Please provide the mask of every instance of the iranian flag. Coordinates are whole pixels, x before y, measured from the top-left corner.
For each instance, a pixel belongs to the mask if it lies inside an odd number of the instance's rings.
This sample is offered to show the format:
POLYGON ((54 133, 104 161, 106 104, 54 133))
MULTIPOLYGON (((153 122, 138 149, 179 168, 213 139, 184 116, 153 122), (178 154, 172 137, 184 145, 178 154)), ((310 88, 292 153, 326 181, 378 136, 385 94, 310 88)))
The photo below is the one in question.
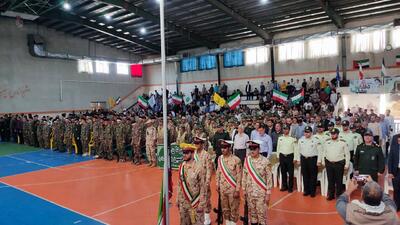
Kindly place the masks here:
POLYGON ((300 89, 302 90, 297 94, 292 97, 291 96, 291 101, 295 104, 299 104, 302 99, 303 101, 304 95, 304 89, 300 89))
POLYGON ((147 109, 149 106, 148 101, 146 99, 141 96, 139 96, 138 99, 138 103, 142 108, 147 109))
POLYGON ((283 103, 287 101, 288 97, 288 95, 284 93, 277 90, 273 90, 273 94, 272 99, 278 102, 283 103))
POLYGON ((241 100, 240 95, 239 93, 235 93, 235 94, 231 96, 228 100, 228 105, 231 110, 233 110, 240 104, 241 100))
POLYGON ((370 67, 370 63, 369 59, 364 59, 362 60, 354 60, 353 63, 353 68, 355 69, 359 68, 360 64, 362 68, 368 68, 370 67))
POLYGON ((364 76, 362 69, 362 65, 360 63, 359 66, 359 80, 363 80, 364 76))
POLYGON ((400 55, 397 55, 396 58, 396 65, 400 65, 400 55))
POLYGON ((177 105, 178 105, 182 104, 183 100, 183 97, 178 95, 173 95, 172 98, 173 103, 177 105))

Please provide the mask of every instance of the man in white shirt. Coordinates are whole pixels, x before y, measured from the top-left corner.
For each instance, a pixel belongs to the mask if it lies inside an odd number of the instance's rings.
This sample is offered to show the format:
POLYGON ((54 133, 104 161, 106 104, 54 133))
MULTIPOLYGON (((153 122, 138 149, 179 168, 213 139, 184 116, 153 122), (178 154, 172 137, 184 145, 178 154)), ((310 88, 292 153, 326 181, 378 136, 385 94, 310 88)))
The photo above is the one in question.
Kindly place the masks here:
POLYGON ((243 166, 244 160, 247 154, 246 153, 247 146, 246 145, 247 141, 249 141, 249 137, 248 135, 244 133, 244 129, 243 125, 239 125, 237 130, 238 132, 237 134, 233 136, 233 150, 235 155, 241 159, 242 164, 243 166))
POLYGON ((296 91, 297 91, 301 90, 302 86, 302 85, 299 80, 300 79, 297 79, 295 84, 294 84, 296 91))

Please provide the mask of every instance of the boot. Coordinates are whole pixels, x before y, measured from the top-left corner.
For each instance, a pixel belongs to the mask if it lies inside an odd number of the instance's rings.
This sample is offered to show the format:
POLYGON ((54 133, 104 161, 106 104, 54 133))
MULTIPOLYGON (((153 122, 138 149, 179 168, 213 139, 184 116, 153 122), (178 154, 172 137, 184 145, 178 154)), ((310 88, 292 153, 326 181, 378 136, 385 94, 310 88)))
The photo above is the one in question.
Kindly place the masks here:
POLYGON ((205 213, 204 216, 204 224, 206 225, 210 225, 211 223, 210 214, 209 213, 205 213))

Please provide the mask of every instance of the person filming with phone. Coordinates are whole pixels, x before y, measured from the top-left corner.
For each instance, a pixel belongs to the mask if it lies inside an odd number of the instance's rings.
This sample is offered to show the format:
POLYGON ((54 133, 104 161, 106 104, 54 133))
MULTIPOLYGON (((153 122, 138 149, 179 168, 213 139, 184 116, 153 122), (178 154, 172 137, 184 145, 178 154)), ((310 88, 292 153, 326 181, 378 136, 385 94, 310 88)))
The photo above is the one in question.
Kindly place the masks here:
POLYGON ((378 183, 372 180, 371 176, 367 175, 359 175, 348 181, 348 189, 337 199, 336 208, 339 214, 345 222, 346 225, 399 225, 399 219, 396 213, 396 203, 386 194, 384 194, 382 189, 378 183), (361 200, 352 200, 350 203, 350 198, 353 192, 361 186, 361 200))

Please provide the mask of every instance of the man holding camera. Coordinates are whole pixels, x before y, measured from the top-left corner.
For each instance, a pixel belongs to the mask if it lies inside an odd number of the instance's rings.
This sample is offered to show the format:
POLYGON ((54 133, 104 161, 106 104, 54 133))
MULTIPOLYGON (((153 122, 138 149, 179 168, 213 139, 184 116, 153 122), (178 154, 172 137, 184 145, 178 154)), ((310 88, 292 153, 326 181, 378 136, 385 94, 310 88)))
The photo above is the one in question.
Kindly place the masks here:
POLYGON ((378 182, 378 175, 384 174, 385 166, 384 161, 384 157, 383 153, 381 149, 377 144, 373 142, 373 135, 370 131, 364 132, 364 143, 358 146, 355 153, 354 158, 354 175, 356 176, 360 174, 366 175, 370 175, 374 181, 378 182))

